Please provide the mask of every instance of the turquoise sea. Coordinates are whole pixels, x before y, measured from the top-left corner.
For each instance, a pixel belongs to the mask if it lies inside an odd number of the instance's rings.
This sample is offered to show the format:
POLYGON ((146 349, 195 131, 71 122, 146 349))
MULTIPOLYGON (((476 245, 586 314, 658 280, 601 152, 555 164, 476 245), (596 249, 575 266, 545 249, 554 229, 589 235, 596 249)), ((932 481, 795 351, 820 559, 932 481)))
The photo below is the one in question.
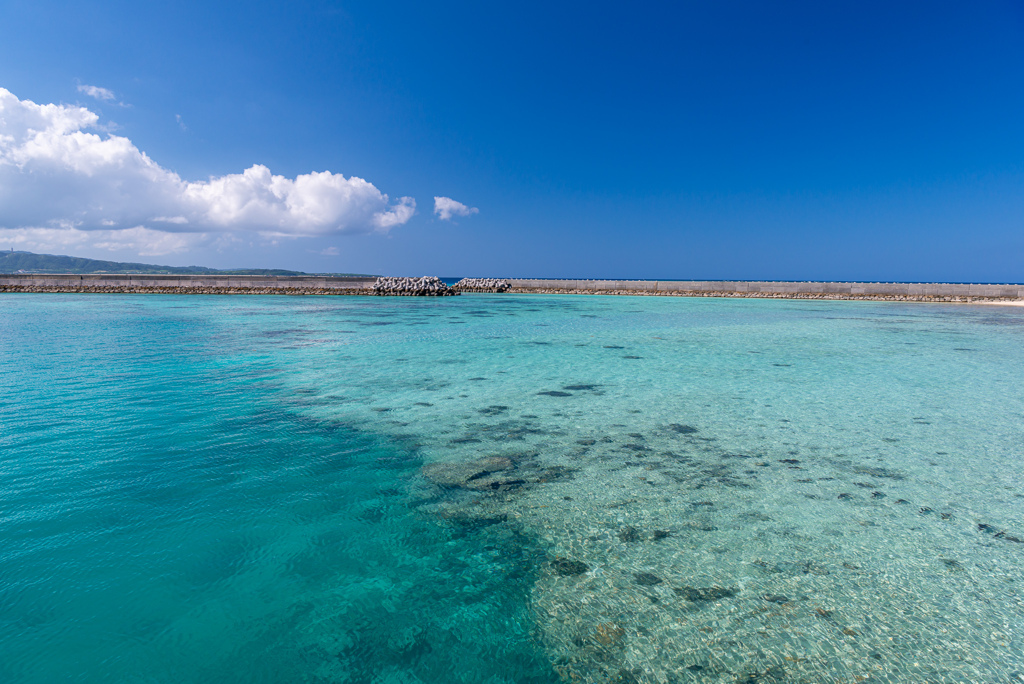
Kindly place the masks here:
POLYGON ((381 684, 595 682, 811 682, 1024 683, 1024 309, 984 306, 699 298, 509 295, 415 298, 0 294, 0 682, 335 682, 381 684))

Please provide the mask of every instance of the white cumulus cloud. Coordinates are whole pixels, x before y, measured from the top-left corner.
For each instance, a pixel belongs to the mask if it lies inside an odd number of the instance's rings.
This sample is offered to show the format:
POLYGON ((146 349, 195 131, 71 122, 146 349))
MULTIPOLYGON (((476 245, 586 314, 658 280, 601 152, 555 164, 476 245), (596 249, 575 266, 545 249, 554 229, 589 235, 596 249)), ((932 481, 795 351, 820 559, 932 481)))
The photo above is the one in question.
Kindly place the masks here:
POLYGON ((130 244, 155 243, 158 250, 179 251, 192 238, 156 239, 156 234, 252 234, 292 237, 387 231, 408 221, 415 212, 415 199, 406 196, 393 201, 368 181, 326 171, 301 174, 293 178, 273 174, 266 166, 257 164, 239 173, 190 182, 152 160, 126 137, 97 133, 99 116, 83 106, 31 103, 0 87, 0 241, 7 237, 25 242, 31 234, 51 244, 55 239, 52 231, 67 231, 69 241, 97 233, 91 243, 130 244), (127 236, 120 242, 111 236, 120 232, 127 236))
POLYGON ((468 206, 451 198, 434 196, 434 213, 442 220, 450 220, 454 216, 468 216, 479 212, 478 208, 468 206))
POLYGON ((111 90, 96 86, 80 84, 76 87, 78 91, 100 101, 110 101, 114 100, 116 96, 111 90))

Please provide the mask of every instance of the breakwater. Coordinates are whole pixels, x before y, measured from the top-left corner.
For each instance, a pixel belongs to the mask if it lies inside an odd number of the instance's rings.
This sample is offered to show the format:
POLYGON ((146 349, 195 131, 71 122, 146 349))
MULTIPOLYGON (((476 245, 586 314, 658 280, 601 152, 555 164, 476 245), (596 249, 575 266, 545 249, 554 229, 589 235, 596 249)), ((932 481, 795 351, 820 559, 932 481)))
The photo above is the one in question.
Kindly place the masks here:
POLYGON ((1024 284, 916 283, 856 282, 730 281, 603 280, 543 279, 508 279, 510 292, 584 294, 613 294, 669 296, 823 299, 959 302, 1024 299, 1024 284))
POLYGON ((353 295, 379 295, 445 296, 459 294, 435 277, 411 278, 388 278, 341 276, 282 276, 180 275, 91 274, 87 275, 55 274, 2 274, 0 278, 0 292, 114 293, 221 294, 353 295))
POLYGON ((955 302, 1024 300, 1024 284, 1006 284, 746 281, 586 280, 562 279, 464 279, 449 288, 436 278, 384 278, 341 276, 118 275, 16 274, 0 274, 0 292, 96 292, 119 293, 233 294, 358 295, 444 295, 462 292, 502 292, 525 293, 648 295, 657 296, 779 298, 955 302))
POLYGON ((509 281, 504 279, 480 278, 463 278, 452 286, 454 289, 466 292, 504 292, 510 289, 509 281))
POLYGON ((349 276, 256 276, 234 275, 168 275, 100 274, 77 275, 65 274, 0 274, 0 292, 68 292, 135 293, 216 294, 371 294, 378 278, 349 276))
POLYGON ((382 277, 377 279, 372 288, 372 294, 379 296, 446 296, 459 295, 458 291, 450 288, 436 276, 415 278, 401 277, 382 277))

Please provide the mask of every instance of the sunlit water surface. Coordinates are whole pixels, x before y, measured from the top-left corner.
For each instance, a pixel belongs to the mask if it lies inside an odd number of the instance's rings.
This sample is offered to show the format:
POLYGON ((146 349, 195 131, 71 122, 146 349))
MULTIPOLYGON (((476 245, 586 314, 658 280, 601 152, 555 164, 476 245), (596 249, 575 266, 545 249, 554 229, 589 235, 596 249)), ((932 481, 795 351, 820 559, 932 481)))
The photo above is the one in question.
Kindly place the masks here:
POLYGON ((0 294, 0 681, 7 682, 586 682, 1021 682, 1024 673, 1024 310, 887 303, 575 296, 469 295, 454 298, 222 297, 0 294))

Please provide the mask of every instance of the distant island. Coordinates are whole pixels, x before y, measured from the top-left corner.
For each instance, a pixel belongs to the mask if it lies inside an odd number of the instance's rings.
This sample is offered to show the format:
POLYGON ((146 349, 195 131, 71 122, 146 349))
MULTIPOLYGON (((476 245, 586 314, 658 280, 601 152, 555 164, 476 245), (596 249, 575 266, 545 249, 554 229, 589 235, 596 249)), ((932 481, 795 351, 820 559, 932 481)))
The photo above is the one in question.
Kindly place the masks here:
POLYGON ((28 274, 127 274, 206 275, 251 275, 274 276, 327 275, 374 277, 367 274, 333 273, 310 274, 305 272, 277 269, 216 269, 199 266, 178 267, 136 263, 108 261, 61 255, 37 254, 25 251, 0 252, 0 273, 7 274, 23 273, 28 274))

